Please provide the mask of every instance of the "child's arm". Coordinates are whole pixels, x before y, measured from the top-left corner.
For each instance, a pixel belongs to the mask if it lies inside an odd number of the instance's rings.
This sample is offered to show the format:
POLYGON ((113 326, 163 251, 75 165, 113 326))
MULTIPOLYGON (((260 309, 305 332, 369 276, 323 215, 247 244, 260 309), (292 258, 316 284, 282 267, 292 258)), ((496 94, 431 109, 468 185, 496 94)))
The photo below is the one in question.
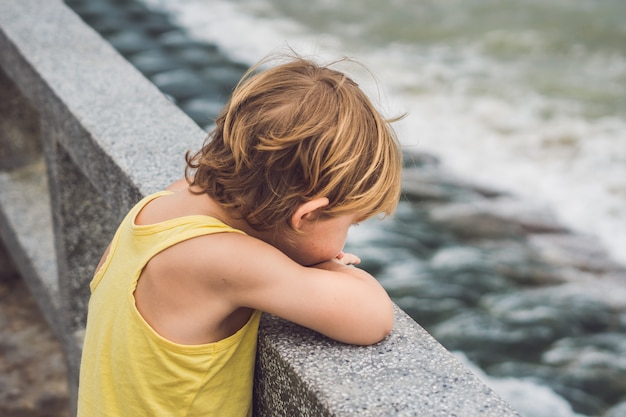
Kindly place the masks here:
POLYGON ((364 345, 373 344, 383 339, 393 329, 394 317, 392 304, 386 292, 371 275, 360 269, 342 264, 340 260, 331 260, 309 267, 299 265, 273 247, 250 237, 232 234, 220 236, 221 241, 218 250, 209 257, 221 260, 218 265, 213 264, 213 272, 220 276, 220 280, 211 279, 211 286, 219 285, 215 290, 224 294, 235 307, 250 307, 276 315, 317 331, 331 338, 346 343, 364 345), (228 256, 236 247, 237 259, 228 256), (228 263, 223 259, 231 259, 228 263))

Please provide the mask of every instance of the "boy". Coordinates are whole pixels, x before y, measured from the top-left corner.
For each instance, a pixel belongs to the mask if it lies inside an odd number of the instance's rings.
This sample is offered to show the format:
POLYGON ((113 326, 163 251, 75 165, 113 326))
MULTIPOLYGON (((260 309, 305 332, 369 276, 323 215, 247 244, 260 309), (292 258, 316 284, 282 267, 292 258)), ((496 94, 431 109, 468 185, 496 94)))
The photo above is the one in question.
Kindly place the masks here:
POLYGON ((367 273, 350 265, 361 262, 356 256, 342 252, 349 226, 382 212, 389 214, 395 209, 400 191, 401 161, 399 147, 390 128, 357 85, 340 72, 298 58, 254 75, 252 70, 238 86, 216 122, 216 129, 198 153, 187 156, 186 180, 179 181, 164 191, 144 198, 125 218, 98 266, 93 281, 81 368, 78 416, 250 416, 257 332, 261 311, 277 315, 345 343, 366 345, 381 341, 393 328, 392 304, 383 288, 367 273))

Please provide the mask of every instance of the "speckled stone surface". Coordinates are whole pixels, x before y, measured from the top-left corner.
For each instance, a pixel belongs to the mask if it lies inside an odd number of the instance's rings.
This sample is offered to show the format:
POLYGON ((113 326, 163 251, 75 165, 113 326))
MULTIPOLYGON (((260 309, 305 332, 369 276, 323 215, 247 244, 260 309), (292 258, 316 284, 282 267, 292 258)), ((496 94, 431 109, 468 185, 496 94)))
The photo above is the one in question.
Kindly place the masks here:
POLYGON ((261 324, 255 393, 257 416, 440 416, 518 416, 514 411, 406 314, 396 307, 396 322, 393 332, 384 340, 376 345, 365 347, 345 345, 331 340, 317 333, 273 316, 264 315, 261 324))

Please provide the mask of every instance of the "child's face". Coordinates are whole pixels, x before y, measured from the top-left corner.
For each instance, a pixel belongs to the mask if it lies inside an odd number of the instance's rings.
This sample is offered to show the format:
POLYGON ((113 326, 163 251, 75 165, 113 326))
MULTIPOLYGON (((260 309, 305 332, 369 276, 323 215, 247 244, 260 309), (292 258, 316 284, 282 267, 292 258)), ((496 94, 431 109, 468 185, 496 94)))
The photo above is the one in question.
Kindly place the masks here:
POLYGON ((336 258, 344 247, 349 229, 358 220, 356 215, 347 214, 323 220, 314 220, 305 222, 300 229, 302 233, 280 241, 275 242, 275 246, 301 265, 313 265, 318 263, 336 258))

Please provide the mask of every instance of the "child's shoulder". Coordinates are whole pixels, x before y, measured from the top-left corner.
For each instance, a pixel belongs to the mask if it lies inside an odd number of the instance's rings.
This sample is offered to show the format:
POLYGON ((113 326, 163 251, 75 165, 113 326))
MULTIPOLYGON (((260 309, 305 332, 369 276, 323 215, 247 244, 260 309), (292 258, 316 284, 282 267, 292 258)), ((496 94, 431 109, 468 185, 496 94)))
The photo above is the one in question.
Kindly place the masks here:
POLYGON ((155 224, 174 219, 197 215, 210 216, 220 219, 219 209, 206 194, 196 194, 189 192, 188 187, 184 179, 174 183, 165 190, 170 193, 163 193, 157 197, 152 199, 146 204, 141 209, 135 218, 136 225, 148 225, 155 224))

